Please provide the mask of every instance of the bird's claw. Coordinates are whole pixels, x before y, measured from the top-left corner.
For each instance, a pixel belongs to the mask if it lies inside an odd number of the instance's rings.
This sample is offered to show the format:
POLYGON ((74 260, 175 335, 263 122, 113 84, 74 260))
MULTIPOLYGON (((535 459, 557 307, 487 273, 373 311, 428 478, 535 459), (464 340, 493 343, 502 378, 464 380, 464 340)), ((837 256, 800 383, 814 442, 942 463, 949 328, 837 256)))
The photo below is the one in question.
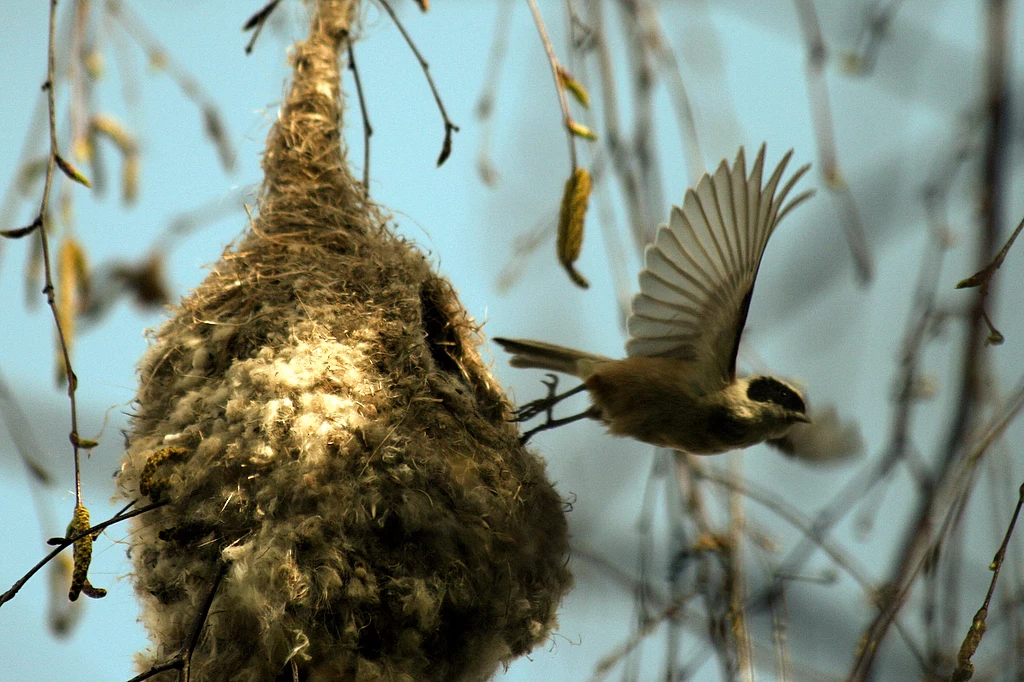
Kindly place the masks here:
POLYGON ((541 380, 548 390, 547 396, 533 401, 522 406, 515 412, 512 421, 519 422, 524 422, 544 413, 546 417, 545 422, 521 435, 520 443, 525 445, 532 435, 547 430, 588 417, 592 417, 597 414, 592 407, 579 414, 560 419, 555 419, 553 411, 554 407, 563 400, 569 397, 585 391, 587 387, 584 383, 559 395, 557 391, 559 380, 557 375, 548 373, 546 380, 541 380))
POLYGON ((546 413, 549 421, 553 420, 553 407, 564 397, 557 394, 558 379, 557 375, 549 373, 546 380, 541 381, 548 389, 548 395, 543 398, 532 401, 520 407, 515 413, 513 421, 520 422, 525 422, 542 413, 546 413))

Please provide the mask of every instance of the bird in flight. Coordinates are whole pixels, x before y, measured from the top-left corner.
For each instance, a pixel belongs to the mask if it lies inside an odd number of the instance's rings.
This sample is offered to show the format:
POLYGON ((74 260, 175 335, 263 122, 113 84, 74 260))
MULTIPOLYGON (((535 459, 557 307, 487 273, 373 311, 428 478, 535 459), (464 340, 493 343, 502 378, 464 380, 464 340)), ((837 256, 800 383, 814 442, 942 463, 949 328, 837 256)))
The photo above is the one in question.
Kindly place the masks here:
POLYGON ((714 454, 784 437, 795 424, 810 422, 803 396, 794 386, 776 377, 761 375, 736 377, 736 358, 762 256, 770 236, 784 216, 814 193, 807 189, 786 202, 786 197, 810 166, 802 166, 779 188, 793 150, 788 151, 763 185, 765 145, 761 146, 748 176, 743 147, 731 166, 724 159, 713 174, 704 173, 695 187, 687 190, 681 208, 673 206, 669 222, 659 227, 653 242, 645 250, 645 265, 639 275, 640 291, 633 298, 627 325, 626 359, 614 359, 539 341, 504 338, 493 339, 512 355, 511 366, 544 369, 579 377, 583 384, 557 395, 557 377, 550 375, 549 396, 523 406, 516 415, 522 421, 546 412, 547 422, 523 435, 524 442, 536 432, 588 417, 604 422, 612 434, 695 454, 714 454), (560 400, 586 390, 593 405, 578 415, 555 420, 552 409, 560 400))

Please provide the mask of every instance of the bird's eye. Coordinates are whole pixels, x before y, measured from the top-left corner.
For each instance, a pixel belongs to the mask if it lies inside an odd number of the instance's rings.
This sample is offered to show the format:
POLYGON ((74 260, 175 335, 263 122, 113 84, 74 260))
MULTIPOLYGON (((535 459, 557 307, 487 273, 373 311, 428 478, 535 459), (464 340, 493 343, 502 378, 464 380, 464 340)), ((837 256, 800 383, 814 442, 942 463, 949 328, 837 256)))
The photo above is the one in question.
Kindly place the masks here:
POLYGON ((747 396, 751 401, 774 403, 792 411, 804 414, 806 413, 806 406, 800 395, 790 387, 778 380, 771 377, 754 377, 748 385, 747 396))

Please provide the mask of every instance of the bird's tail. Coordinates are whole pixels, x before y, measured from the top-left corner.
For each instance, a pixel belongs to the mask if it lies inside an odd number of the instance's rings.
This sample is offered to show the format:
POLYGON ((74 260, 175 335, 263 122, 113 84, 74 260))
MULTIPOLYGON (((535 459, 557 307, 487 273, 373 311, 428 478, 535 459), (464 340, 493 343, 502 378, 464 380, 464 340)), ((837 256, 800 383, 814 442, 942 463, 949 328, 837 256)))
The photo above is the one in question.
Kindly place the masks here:
POLYGON ((513 356, 510 361, 512 367, 545 369, 586 378, 595 362, 609 361, 609 358, 539 341, 493 337, 494 341, 513 356))

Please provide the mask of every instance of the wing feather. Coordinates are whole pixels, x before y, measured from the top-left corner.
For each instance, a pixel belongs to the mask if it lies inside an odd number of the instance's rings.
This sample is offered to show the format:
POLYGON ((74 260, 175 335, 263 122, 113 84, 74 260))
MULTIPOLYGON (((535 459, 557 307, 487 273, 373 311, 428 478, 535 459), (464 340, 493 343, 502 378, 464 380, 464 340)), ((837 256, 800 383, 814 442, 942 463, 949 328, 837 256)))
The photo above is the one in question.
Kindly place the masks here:
POLYGON ((711 256, 697 231, 695 231, 690 218, 683 211, 674 208, 672 216, 675 220, 671 220, 669 224, 669 231, 661 235, 656 235, 655 244, 655 251, 678 246, 682 259, 672 264, 681 270, 685 267, 687 271, 692 271, 694 276, 706 280, 714 280, 718 274, 716 270, 716 264, 711 256), (674 238, 675 244, 671 243, 674 238))
POLYGON ((702 199, 702 204, 709 204, 713 205, 715 223, 712 228, 721 232, 727 245, 730 258, 729 264, 732 271, 739 269, 742 261, 742 245, 739 234, 729 229, 733 216, 731 201, 728 166, 723 161, 715 173, 713 181, 702 185, 698 184, 698 189, 704 190, 698 197, 702 199))
POLYGON ((639 317, 674 322, 682 313, 698 317, 701 309, 688 304, 673 303, 648 296, 634 298, 632 309, 632 314, 639 317))
POLYGON ((673 207, 668 224, 661 226, 645 253, 645 266, 639 276, 640 292, 634 297, 628 327, 630 338, 627 344, 628 355, 670 357, 707 365, 709 389, 735 379, 735 360, 758 269, 768 240, 781 219, 814 192, 805 190, 786 203, 786 197, 810 166, 801 166, 776 194, 793 151, 787 152, 764 182, 764 148, 762 144, 748 177, 743 147, 731 167, 724 159, 712 175, 704 174, 695 188, 688 190, 681 207, 673 207))
MULTIPOLYGON (((721 278, 726 276, 731 269, 727 250, 723 244, 727 244, 723 228, 712 219, 705 207, 700 194, 695 193, 693 202, 684 202, 683 212, 687 219, 689 231, 696 234, 694 226, 701 226, 707 230, 705 248, 704 252, 716 277, 721 278)), ((709 182, 702 187, 702 194, 709 194, 709 182)))
MULTIPOLYGON (((751 248, 749 232, 746 228, 747 224, 747 213, 746 166, 744 150, 741 146, 737 158, 729 174, 729 188, 731 200, 731 207, 733 214, 733 228, 743 244, 742 253, 747 253, 751 248)), ((725 165, 727 161, 723 160, 720 164, 725 165)))

